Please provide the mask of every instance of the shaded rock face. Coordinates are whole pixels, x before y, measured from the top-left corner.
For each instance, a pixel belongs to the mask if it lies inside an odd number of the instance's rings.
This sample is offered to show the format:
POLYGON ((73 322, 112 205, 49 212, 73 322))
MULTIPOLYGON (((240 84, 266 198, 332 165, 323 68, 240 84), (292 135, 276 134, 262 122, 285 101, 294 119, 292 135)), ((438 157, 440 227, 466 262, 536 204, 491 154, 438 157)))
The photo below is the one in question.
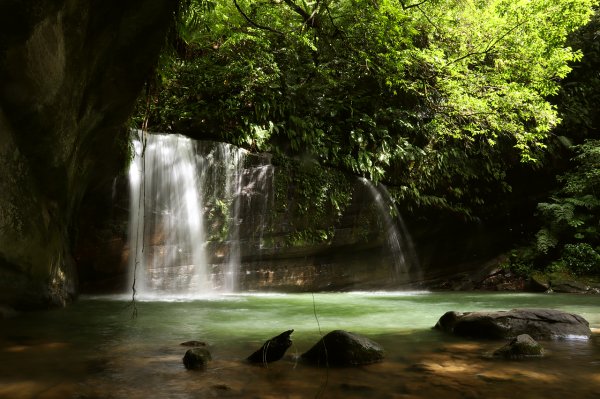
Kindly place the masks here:
POLYGON ((495 311, 467 312, 463 313, 451 311, 443 315, 436 324, 435 328, 455 335, 467 337, 497 339, 513 338, 523 334, 527 334, 536 339, 548 339, 582 337, 589 337, 591 333, 588 322, 582 317, 578 315, 551 309, 514 309, 509 311, 495 311))
POLYGON ((183 358, 183 362, 185 367, 190 370, 197 369, 206 369, 210 360, 212 359, 210 352, 204 347, 197 347, 187 350, 183 358))
POLYGON ((288 330, 279 335, 268 340, 263 345, 263 346, 247 358, 248 362, 259 364, 264 364, 280 360, 284 355, 287 350, 292 344, 290 337, 294 330, 288 330))
POLYGON ((72 229, 84 197, 90 188, 103 184, 107 176, 114 175, 126 159, 128 132, 122 128, 146 77, 155 62, 178 2, 169 0, 149 0, 88 2, 71 0, 21 0, 1 2, 0 7, 0 141, 0 302, 21 308, 35 308, 63 304, 77 292, 77 279, 71 253, 74 236, 72 229))
POLYGON ((493 355, 497 357, 514 360, 528 358, 543 357, 543 349, 541 345, 535 341, 532 337, 527 334, 521 334, 514 338, 511 342, 495 351, 493 355))
POLYGON ((321 340, 305 353, 301 355, 301 358, 311 363, 322 365, 341 366, 355 366, 375 363, 383 360, 384 356, 383 348, 375 342, 363 336, 353 333, 341 330, 335 330, 324 336, 321 340))

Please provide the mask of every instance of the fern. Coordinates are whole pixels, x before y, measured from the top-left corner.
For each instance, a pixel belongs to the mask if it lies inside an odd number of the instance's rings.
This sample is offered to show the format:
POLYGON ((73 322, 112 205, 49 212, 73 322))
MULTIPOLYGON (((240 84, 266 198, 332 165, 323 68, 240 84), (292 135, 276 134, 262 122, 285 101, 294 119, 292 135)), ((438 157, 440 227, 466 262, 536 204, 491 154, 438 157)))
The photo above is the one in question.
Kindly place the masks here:
POLYGON ((582 226, 586 223, 583 220, 574 218, 570 220, 569 219, 568 224, 571 226, 577 228, 582 226))
POLYGON ((556 247, 558 243, 558 239, 546 228, 542 228, 536 235, 536 247, 539 252, 544 254, 548 254, 549 249, 556 247))
POLYGON ((589 194, 579 197, 573 197, 565 198, 564 201, 575 206, 585 208, 588 210, 591 210, 596 207, 600 206, 600 200, 591 194, 589 194))
POLYGON ((566 222, 568 225, 574 217, 575 209, 575 205, 568 202, 564 203, 538 203, 538 211, 540 211, 542 215, 549 219, 551 224, 558 222, 566 222))

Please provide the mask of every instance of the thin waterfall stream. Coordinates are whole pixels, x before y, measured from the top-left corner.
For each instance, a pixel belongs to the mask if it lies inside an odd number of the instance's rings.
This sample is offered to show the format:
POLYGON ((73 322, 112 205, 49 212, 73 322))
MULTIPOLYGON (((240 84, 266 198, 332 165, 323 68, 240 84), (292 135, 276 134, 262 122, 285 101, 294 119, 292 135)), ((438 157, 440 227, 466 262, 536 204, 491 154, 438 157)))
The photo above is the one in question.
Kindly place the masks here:
POLYGON ((383 226, 386 243, 394 265, 394 271, 393 278, 400 282, 404 283, 421 280, 421 270, 415 248, 407 228, 401 215, 390 195, 386 187, 382 184, 375 185, 367 179, 361 178, 362 183, 366 186, 380 215, 383 220, 383 226))

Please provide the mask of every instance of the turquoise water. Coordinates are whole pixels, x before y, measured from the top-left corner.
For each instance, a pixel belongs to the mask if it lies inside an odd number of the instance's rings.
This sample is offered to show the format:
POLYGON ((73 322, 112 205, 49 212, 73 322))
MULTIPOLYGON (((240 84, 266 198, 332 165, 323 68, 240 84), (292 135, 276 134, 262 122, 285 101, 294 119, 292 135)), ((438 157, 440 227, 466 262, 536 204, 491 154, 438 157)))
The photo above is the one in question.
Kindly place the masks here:
POLYGON ((596 296, 499 293, 356 292, 348 293, 234 295, 191 300, 136 301, 137 317, 132 319, 133 310, 128 297, 85 297, 65 309, 28 313, 1 321, 0 340, 0 398, 192 398, 215 397, 248 398, 361 398, 365 397, 390 398, 504 398, 517 388, 523 398, 600 397, 600 339, 597 332, 588 340, 542 342, 547 351, 546 358, 534 361, 512 362, 489 360, 488 355, 504 343, 497 341, 471 341, 448 336, 430 329, 447 310, 465 311, 489 309, 504 310, 519 307, 547 307, 577 313, 587 319, 593 329, 600 329, 600 298, 596 296), (352 369, 321 369, 297 362, 296 357, 308 349, 324 334, 336 328, 363 334, 380 343, 386 349, 386 359, 383 363, 352 369), (289 329, 294 329, 292 346, 284 359, 266 368, 248 365, 243 360, 267 339, 289 329), (179 343, 198 339, 209 345, 214 360, 205 372, 186 371, 181 360, 186 348, 179 343))

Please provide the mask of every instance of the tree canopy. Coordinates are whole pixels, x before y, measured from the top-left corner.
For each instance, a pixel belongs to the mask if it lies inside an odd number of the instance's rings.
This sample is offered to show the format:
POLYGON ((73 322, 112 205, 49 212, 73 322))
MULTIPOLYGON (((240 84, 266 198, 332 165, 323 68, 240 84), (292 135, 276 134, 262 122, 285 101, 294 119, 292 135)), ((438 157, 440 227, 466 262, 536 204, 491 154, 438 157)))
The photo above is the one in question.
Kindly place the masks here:
POLYGON ((510 190, 505 174, 517 163, 539 164, 550 131, 560 122, 556 107, 547 99, 557 94, 561 80, 570 72, 571 62, 579 60, 582 52, 564 45, 568 35, 590 19, 596 0, 318 0, 311 2, 296 0, 191 0, 182 14, 171 54, 165 55, 154 86, 140 106, 136 122, 153 130, 178 132, 201 138, 214 138, 257 149, 311 160, 391 185, 396 196, 415 206, 426 205, 451 209, 467 215, 499 192, 510 190))

